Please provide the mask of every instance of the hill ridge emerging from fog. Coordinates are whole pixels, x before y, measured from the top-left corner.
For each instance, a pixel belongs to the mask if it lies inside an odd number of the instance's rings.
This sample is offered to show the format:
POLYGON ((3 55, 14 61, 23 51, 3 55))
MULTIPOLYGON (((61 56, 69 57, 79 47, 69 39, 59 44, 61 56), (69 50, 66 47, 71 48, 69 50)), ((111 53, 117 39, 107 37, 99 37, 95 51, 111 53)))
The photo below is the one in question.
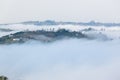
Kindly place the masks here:
POLYGON ((0 44, 5 44, 20 43, 24 43, 31 40, 39 41, 44 42, 52 42, 63 39, 68 38, 66 39, 71 38, 78 38, 78 39, 82 38, 86 38, 88 37, 80 32, 77 32, 73 31, 75 32, 70 32, 70 31, 63 29, 61 29, 55 32, 53 31, 46 31, 42 30, 34 31, 25 31, 19 32, 5 36, 1 37, 0 40, 0 44))
POLYGON ((77 38, 79 39, 84 38, 89 40, 93 39, 102 40, 114 40, 119 39, 120 41, 120 28, 119 23, 100 23, 93 21, 87 23, 73 22, 57 22, 49 20, 41 22, 39 21, 32 21, 17 23, 12 24, 8 24, 0 25, 0 43, 2 44, 19 43, 23 43, 32 40, 40 41, 45 42, 52 42, 66 38, 77 38))

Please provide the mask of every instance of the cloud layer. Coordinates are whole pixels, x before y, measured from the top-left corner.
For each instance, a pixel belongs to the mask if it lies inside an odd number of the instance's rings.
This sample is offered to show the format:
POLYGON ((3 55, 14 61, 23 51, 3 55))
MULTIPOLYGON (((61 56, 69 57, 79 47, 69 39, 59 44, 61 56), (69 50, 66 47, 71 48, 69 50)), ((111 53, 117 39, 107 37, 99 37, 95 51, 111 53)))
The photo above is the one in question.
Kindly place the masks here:
POLYGON ((22 45, 18 45, 0 46, 0 57, 1 55, 0 62, 0 74, 8 76, 10 80, 36 80, 34 79, 41 80, 119 80, 120 78, 119 76, 120 72, 120 62, 119 64, 120 58, 120 54, 119 47, 120 49, 119 41, 108 41, 104 42, 100 41, 91 41, 85 40, 71 39, 69 40, 64 40, 53 43, 45 44, 39 42, 35 42, 27 43, 22 45))

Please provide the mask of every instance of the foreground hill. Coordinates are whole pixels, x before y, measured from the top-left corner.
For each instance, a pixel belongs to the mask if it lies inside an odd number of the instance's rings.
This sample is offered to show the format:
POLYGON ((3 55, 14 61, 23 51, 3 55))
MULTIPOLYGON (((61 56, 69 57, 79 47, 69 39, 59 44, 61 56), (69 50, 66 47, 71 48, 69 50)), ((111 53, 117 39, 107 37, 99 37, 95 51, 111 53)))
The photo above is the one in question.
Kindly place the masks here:
POLYGON ((77 32, 73 31, 75 32, 70 32, 70 31, 63 29, 61 29, 55 32, 53 31, 46 31, 42 30, 34 31, 26 31, 18 32, 14 34, 9 34, 11 35, 4 36, 0 38, 0 44, 5 44, 20 43, 24 43, 28 41, 33 40, 44 42, 52 42, 58 40, 60 40, 66 38, 86 38, 88 37, 80 32, 77 32))

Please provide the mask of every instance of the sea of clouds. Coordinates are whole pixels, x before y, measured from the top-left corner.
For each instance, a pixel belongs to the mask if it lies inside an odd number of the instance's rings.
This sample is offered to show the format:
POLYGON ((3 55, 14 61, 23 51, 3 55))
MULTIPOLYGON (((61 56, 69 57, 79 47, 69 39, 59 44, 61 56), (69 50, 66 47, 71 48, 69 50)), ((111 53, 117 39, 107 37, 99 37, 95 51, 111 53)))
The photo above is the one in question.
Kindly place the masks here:
POLYGON ((25 43, 25 44, 2 45, 0 45, 0 75, 4 75, 8 77, 9 79, 10 80, 120 80, 120 41, 118 40, 103 41, 95 40, 75 39, 70 39, 68 40, 63 40, 51 43, 47 43, 35 42, 34 41, 25 43))

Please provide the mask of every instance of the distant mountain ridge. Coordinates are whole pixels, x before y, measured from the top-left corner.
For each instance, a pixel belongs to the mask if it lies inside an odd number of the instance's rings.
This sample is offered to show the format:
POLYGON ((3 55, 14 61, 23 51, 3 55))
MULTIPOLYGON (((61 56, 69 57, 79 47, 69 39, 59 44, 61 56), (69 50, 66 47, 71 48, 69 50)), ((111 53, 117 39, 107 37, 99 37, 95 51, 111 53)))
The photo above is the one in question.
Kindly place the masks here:
MULTIPOLYGON (((114 26, 120 26, 120 23, 105 23, 93 21, 87 22, 67 22, 59 21, 59 22, 52 20, 46 20, 44 21, 29 21, 17 23, 12 23, 14 24, 18 24, 31 25, 31 24, 34 25, 42 26, 45 25, 77 25, 90 26, 109 26, 107 27, 114 26)), ((10 25, 8 24, 0 24, 3 25, 10 25)))
POLYGON ((120 23, 104 23, 92 21, 88 22, 64 22, 60 21, 62 22, 58 22, 51 20, 47 20, 45 21, 32 21, 22 22, 22 24, 28 24, 41 25, 77 25, 90 26, 109 26, 107 27, 112 26, 120 26, 120 23))

